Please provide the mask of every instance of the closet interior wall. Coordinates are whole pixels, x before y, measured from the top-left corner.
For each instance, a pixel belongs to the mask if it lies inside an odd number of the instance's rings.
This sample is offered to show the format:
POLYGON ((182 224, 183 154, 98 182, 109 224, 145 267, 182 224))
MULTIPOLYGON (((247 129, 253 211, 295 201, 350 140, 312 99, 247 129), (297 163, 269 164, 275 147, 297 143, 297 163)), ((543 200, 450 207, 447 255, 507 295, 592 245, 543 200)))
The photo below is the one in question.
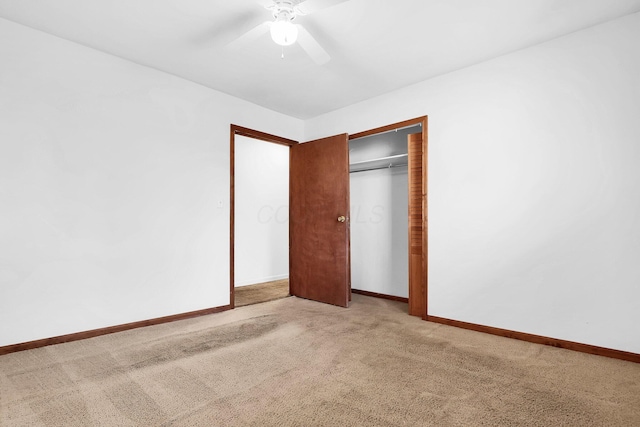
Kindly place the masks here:
POLYGON ((351 215, 351 289, 404 298, 408 298, 408 187, 407 150, 407 134, 421 132, 420 125, 355 139, 349 141, 351 215))

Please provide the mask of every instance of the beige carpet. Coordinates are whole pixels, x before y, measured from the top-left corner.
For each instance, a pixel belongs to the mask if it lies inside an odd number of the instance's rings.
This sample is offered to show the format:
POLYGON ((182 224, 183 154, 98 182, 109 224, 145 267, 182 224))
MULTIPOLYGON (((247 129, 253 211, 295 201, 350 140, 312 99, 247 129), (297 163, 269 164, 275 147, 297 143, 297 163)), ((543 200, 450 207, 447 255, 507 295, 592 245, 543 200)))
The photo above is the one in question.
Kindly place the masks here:
POLYGON ((289 279, 284 279, 282 280, 272 281, 258 284, 239 287, 234 287, 235 301, 235 307, 239 307, 259 303, 275 300, 289 296, 289 279))
POLYGON ((640 426, 640 365, 632 363, 522 342, 426 322, 406 314, 406 304, 353 294, 352 308, 344 309, 291 297, 217 314, 8 355, 0 356, 0 426, 450 426, 640 426))

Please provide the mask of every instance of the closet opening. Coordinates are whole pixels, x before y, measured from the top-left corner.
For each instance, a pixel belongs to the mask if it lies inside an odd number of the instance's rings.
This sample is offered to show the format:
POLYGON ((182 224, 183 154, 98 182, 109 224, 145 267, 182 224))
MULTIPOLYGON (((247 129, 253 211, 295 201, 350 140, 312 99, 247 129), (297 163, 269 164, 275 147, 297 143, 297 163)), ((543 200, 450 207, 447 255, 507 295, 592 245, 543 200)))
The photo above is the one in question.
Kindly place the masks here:
POLYGON ((232 307, 248 305, 290 296, 289 277, 289 171, 290 145, 295 142, 232 125, 231 138, 231 270, 230 299, 232 307))
POLYGON ((352 292, 409 303, 409 314, 426 318, 427 311, 426 238, 426 143, 426 117, 416 119, 353 135, 349 139, 350 188, 351 206, 350 230, 351 236, 351 280, 352 292))

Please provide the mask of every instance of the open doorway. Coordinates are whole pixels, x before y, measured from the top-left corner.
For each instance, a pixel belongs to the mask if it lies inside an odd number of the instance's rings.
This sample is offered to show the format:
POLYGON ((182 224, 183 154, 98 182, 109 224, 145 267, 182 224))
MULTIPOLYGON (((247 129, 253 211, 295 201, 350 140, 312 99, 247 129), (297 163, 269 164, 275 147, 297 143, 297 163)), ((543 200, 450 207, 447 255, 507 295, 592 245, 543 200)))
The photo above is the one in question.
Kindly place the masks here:
POLYGON ((236 307, 268 301, 289 296, 289 171, 290 145, 287 140, 242 128, 232 126, 231 139, 232 177, 231 194, 232 198, 231 211, 231 255, 231 305, 236 307))
POLYGON ((408 302, 408 313, 425 318, 427 314, 426 189, 426 116, 349 136, 349 145, 351 212, 351 236, 352 292, 406 302, 408 302))

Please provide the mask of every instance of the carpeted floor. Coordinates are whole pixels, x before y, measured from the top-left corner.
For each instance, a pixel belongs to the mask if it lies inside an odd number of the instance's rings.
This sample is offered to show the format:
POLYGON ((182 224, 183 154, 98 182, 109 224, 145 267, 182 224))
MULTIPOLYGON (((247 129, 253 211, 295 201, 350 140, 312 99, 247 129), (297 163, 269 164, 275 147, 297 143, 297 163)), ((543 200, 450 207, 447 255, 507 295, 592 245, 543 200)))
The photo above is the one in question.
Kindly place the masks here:
POLYGON ((28 351, 0 356, 0 426, 451 426, 640 426, 640 365, 425 322, 406 314, 406 304, 353 294, 352 308, 345 309, 291 297, 207 316, 28 351))
POLYGON ((289 296, 289 279, 284 279, 282 280, 272 281, 258 284, 239 287, 235 287, 234 291, 235 297, 235 307, 237 307, 259 303, 275 300, 289 296))

